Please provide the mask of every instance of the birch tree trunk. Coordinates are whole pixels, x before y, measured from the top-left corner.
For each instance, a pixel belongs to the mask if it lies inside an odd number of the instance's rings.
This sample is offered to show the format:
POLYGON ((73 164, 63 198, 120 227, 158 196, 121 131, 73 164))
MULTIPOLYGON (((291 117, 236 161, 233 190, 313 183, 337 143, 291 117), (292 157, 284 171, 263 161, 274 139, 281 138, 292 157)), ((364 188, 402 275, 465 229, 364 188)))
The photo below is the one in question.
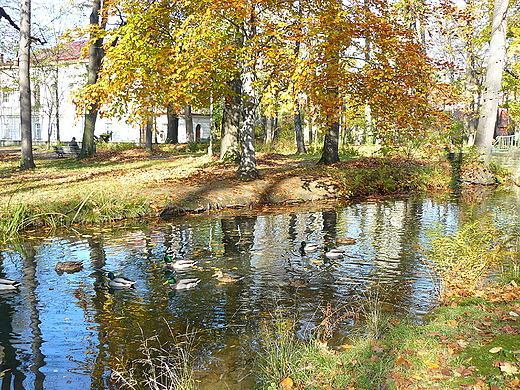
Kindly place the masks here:
POLYGON ((30 56, 31 30, 30 26, 31 22, 31 0, 21 0, 21 18, 20 29, 19 52, 19 77, 20 99, 21 152, 20 169, 31 169, 35 168, 34 159, 32 149, 32 130, 31 126, 32 122, 31 105, 30 70, 30 56))
MULTIPOLYGON (((79 157, 84 158, 92 156, 94 152, 94 137, 98 106, 97 102, 91 102, 90 107, 86 110, 85 117, 84 130, 82 140, 82 148, 79 157)), ((98 38, 89 46, 88 84, 95 84, 98 77, 98 72, 100 68, 103 55, 104 54, 102 45, 103 43, 103 38, 98 38)), ((90 25, 98 27, 99 25, 103 25, 102 20, 100 23, 100 13, 102 6, 102 0, 93 0, 90 18, 90 25)), ((91 39, 93 39, 95 35, 91 35, 91 39)))
POLYGON ((488 163, 491 156, 491 150, 494 133, 501 90, 502 75, 504 67, 506 47, 505 45, 507 18, 507 11, 509 4, 509 0, 495 0, 494 5, 491 37, 490 41, 489 56, 484 87, 484 100, 480 110, 480 117, 475 140, 475 146, 483 158, 484 162, 488 163))
POLYGON ((256 112, 258 104, 258 98, 253 86, 254 76, 252 69, 245 69, 241 76, 243 96, 242 100, 243 104, 242 108, 243 116, 243 120, 239 130, 239 137, 241 152, 239 166, 237 173, 237 177, 242 180, 249 180, 258 178, 259 176, 256 166, 256 159, 254 141, 254 135, 256 112))

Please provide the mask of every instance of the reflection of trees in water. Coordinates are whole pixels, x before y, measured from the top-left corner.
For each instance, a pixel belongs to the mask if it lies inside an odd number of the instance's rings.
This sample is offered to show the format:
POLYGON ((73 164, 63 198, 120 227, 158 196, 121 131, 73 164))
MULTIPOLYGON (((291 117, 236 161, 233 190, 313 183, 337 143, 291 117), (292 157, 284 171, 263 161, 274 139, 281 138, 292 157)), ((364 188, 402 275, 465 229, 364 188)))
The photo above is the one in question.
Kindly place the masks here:
POLYGON ((39 369, 45 365, 45 357, 41 351, 42 341, 42 333, 39 326, 41 322, 39 318, 39 312, 38 307, 39 301, 36 292, 36 290, 39 285, 36 275, 37 264, 35 258, 36 252, 29 240, 25 245, 24 267, 23 268, 24 275, 23 279, 25 290, 25 294, 24 298, 27 303, 29 308, 30 318, 29 326, 31 330, 32 337, 31 342, 31 348, 33 355, 33 363, 30 367, 31 371, 35 374, 35 379, 34 386, 36 390, 43 389, 43 385, 45 376, 39 369))
MULTIPOLYGON (((146 338, 155 334, 161 339, 171 338, 170 329, 176 334, 199 330, 197 337, 206 341, 200 353, 217 354, 228 343, 245 344, 244 334, 252 335, 258 330, 259 322, 277 309, 290 318, 301 318, 301 324, 316 324, 322 317, 318 306, 332 303, 335 309, 370 295, 365 290, 372 280, 380 280, 382 289, 378 290, 386 301, 397 304, 410 302, 416 292, 412 276, 417 266, 415 243, 419 241, 424 231, 423 203, 409 200, 355 205, 345 209, 259 216, 248 215, 206 219, 194 217, 177 219, 156 229, 150 228, 128 233, 129 240, 120 231, 87 238, 93 272, 88 277, 89 283, 76 289, 74 294, 92 327, 83 330, 92 340, 81 342, 86 351, 85 371, 91 374, 91 388, 118 388, 111 381, 109 371, 117 358, 135 359, 138 355, 138 344, 142 341, 139 326, 143 329, 146 338), (165 250, 171 250, 175 256, 197 260, 203 269, 196 268, 183 272, 188 277, 201 277, 202 283, 193 291, 170 292, 164 284, 164 269, 155 265, 162 264, 165 250), (346 232, 358 239, 358 244, 346 248, 349 255, 336 266, 318 253, 300 255, 297 249, 302 240, 334 247, 337 237, 344 237, 346 232), (137 290, 110 293, 107 289, 96 289, 92 286, 106 280, 107 258, 105 243, 110 261, 120 265, 139 277, 137 290), (222 285, 212 278, 213 267, 246 275, 243 281, 230 285, 222 285), (297 288, 288 284, 291 277, 305 277, 309 285, 297 288), (114 237, 123 238, 114 244, 114 237)), ((0 326, 12 330, 12 301, 2 301, 0 295, 0 326)), ((35 278, 35 264, 31 265, 27 256, 28 269, 25 278, 35 278)), ((16 350, 4 350, 16 360, 16 350)), ((2 332, 0 342, 5 349, 6 337, 2 332)), ((250 350, 244 350, 243 358, 247 360, 250 350)), ((18 362, 11 374, 9 381, 13 380, 18 362)), ((33 297, 33 308, 37 308, 37 299, 33 297)), ((33 342, 36 347, 41 340, 36 337, 33 342)), ((38 320, 33 323, 38 333, 38 320)), ((34 294, 37 283, 31 287, 34 294)))
POLYGON ((329 211, 324 211, 322 214, 323 226, 322 230, 324 235, 324 242, 325 246, 332 248, 336 247, 336 241, 337 233, 336 235, 337 217, 337 213, 334 209, 329 211))
MULTIPOLYGON (((0 377, 1 389, 23 389, 23 381, 27 376, 17 368, 22 364, 17 358, 17 352, 12 343, 14 331, 13 326, 13 316, 16 312, 14 308, 17 292, 0 292, 0 377)), ((0 277, 5 277, 2 266, 5 259, 0 251, 0 277)))
POLYGON ((255 232, 255 226, 257 218, 256 216, 236 216, 234 217, 221 219, 221 224, 223 236, 224 253, 227 254, 246 253, 250 251, 254 244, 255 232))

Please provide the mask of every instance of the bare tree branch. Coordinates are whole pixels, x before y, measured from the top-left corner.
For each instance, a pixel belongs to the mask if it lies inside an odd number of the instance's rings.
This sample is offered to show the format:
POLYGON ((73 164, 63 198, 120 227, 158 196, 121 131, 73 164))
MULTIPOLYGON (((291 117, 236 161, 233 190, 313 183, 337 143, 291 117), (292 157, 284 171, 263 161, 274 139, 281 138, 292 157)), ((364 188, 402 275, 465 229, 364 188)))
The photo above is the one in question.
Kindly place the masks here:
MULTIPOLYGON (((17 31, 21 31, 20 30, 19 26, 15 23, 3 8, 4 7, 0 7, 0 19, 5 18, 11 26, 15 28, 17 31)), ((46 44, 48 42, 44 41, 43 41, 38 38, 34 37, 30 37, 31 40, 39 43, 42 45, 46 44)))

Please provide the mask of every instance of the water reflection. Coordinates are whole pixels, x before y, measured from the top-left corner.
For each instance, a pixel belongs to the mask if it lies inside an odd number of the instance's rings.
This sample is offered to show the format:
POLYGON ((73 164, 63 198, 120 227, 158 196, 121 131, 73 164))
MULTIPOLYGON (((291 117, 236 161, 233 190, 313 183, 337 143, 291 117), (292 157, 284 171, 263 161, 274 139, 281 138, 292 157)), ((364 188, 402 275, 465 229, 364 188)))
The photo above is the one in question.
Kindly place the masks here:
MULTIPOLYGON (((401 199, 393 201, 360 203, 337 208, 312 209, 302 206, 289 211, 257 215, 253 213, 189 216, 163 222, 87 228, 74 234, 66 233, 48 238, 27 237, 23 252, 7 248, 0 252, 0 275, 24 282, 16 294, 0 294, 0 348, 2 389, 117 389, 110 371, 118 362, 127 362, 136 358, 143 338, 156 336, 164 340, 190 332, 196 333, 200 389, 245 389, 253 387, 254 378, 249 372, 253 346, 260 325, 275 309, 299 317, 303 326, 313 326, 321 321, 321 308, 329 304, 336 308, 355 310, 358 303, 378 293, 385 308, 396 316, 418 320, 432 305, 432 285, 416 245, 427 242, 427 230, 438 222, 451 231, 461 220, 461 206, 455 202, 414 199, 401 199), (179 277, 200 278, 201 282, 195 290, 173 291, 164 283, 167 277, 164 260, 166 252, 177 258, 196 260, 197 266, 177 272, 179 277), (354 245, 340 245, 347 252, 344 258, 329 260, 320 253, 301 253, 298 248, 303 240, 335 248, 337 240, 346 237, 356 238, 354 245), (109 270, 137 281, 134 289, 111 290, 104 287, 109 270), (74 273, 57 273, 54 268, 58 261, 82 261, 84 270, 74 273), (242 275, 243 279, 235 283, 221 283, 213 275, 217 269, 242 275)), ((352 321, 347 317, 336 342, 348 334, 352 321)))

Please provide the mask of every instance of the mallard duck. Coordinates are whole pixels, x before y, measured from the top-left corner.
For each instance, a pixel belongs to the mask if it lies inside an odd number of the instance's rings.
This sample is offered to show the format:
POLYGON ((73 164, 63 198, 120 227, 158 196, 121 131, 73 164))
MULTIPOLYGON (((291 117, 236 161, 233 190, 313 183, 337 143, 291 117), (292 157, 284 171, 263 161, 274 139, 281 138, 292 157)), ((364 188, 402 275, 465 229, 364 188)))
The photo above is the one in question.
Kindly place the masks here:
POLYGON ((194 288, 200 283, 200 279, 198 278, 181 279, 177 281, 173 275, 170 275, 165 283, 165 284, 169 284, 170 288, 178 290, 185 289, 190 289, 194 288))
POLYGON ((335 249, 329 249, 328 247, 326 248, 325 249, 325 256, 332 259, 344 257, 345 253, 343 250, 335 249))
POLYGON ((134 281, 125 277, 121 276, 116 277, 113 272, 109 272, 108 275, 109 279, 110 279, 109 283, 109 287, 116 288, 114 289, 121 288, 129 288, 133 287, 136 283, 136 281, 134 281))
POLYGON ((245 277, 229 273, 224 273, 220 270, 216 270, 213 276, 217 278, 217 280, 223 283, 234 283, 239 281, 243 279, 245 277))
POLYGON ((178 259, 174 261, 171 257, 167 256, 169 257, 165 257, 166 265, 166 267, 175 270, 180 270, 189 268, 194 267, 197 263, 197 261, 192 260, 188 260, 178 259))
POLYGON ((339 245, 352 245, 356 244, 356 239, 348 237, 343 237, 345 238, 338 238, 336 239, 336 243, 339 245))
POLYGON ((15 290, 20 286, 20 282, 18 282, 14 280, 6 278, 0 278, 0 291, 4 291, 15 290))
POLYGON ((83 263, 79 261, 66 261, 64 262, 58 262, 55 267, 55 271, 60 274, 64 272, 71 273, 77 272, 83 269, 83 263))
POLYGON ((302 241, 300 247, 303 251, 308 252, 317 251, 319 248, 318 244, 314 243, 308 243, 304 241, 302 241))

